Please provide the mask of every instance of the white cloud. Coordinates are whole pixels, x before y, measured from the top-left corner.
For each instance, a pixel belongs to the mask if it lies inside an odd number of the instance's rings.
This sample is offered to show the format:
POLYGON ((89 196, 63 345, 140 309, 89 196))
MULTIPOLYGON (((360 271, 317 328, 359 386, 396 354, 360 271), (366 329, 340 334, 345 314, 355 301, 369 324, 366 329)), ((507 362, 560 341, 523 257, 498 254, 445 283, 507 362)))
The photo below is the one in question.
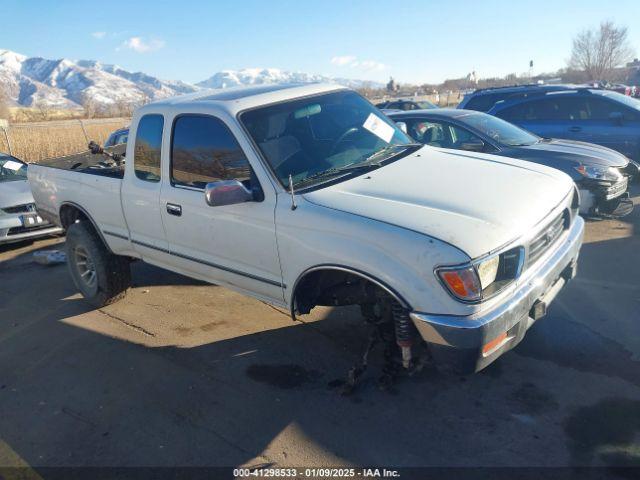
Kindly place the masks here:
POLYGON ((165 46, 165 42, 163 40, 155 39, 151 39, 147 41, 141 37, 131 37, 124 42, 120 47, 130 49, 138 53, 145 53, 161 49, 165 46))
POLYGON ((91 36, 97 39, 103 39, 106 35, 107 33, 103 31, 98 31, 91 33, 91 36))
POLYGON ((342 66, 349 65, 353 63, 356 59, 356 56, 346 55, 344 56, 336 56, 331 59, 331 63, 335 65, 342 66))
POLYGON ((384 70, 388 68, 385 64, 372 60, 365 60, 361 61, 357 61, 350 65, 355 68, 359 67, 364 70, 371 71, 371 70, 378 71, 384 70))
POLYGON ((336 56, 331 59, 331 63, 338 66, 344 66, 357 69, 364 71, 379 71, 384 70, 388 68, 385 64, 372 60, 358 60, 357 57, 350 55, 343 56, 336 56))

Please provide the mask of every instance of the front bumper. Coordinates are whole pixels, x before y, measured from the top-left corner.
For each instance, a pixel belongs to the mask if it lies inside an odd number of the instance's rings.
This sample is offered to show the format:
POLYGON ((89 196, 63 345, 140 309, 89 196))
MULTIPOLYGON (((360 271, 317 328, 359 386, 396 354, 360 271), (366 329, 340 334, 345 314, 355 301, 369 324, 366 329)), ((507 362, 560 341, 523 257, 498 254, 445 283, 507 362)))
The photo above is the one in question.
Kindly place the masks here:
POLYGON ((618 182, 614 183, 602 181, 586 180, 578 183, 580 198, 580 213, 584 215, 597 215, 601 213, 610 214, 615 211, 622 201, 628 197, 628 191, 629 177, 625 177, 618 182))
POLYGON ((0 219, 0 244, 4 244, 51 235, 62 233, 63 229, 48 222, 34 227, 25 227, 22 222, 20 215, 3 215, 0 219))
POLYGON ((412 311, 411 317, 422 337, 428 345, 430 352, 438 366, 453 370, 458 373, 469 373, 476 372, 486 367, 504 353, 517 345, 534 322, 546 313, 546 307, 569 280, 575 276, 577 261, 583 237, 584 221, 577 216, 571 227, 547 253, 525 271, 517 281, 513 289, 502 295, 503 300, 486 311, 482 310, 470 316, 458 316, 436 315, 412 311), (482 348, 496 340, 501 340, 484 353, 482 348))

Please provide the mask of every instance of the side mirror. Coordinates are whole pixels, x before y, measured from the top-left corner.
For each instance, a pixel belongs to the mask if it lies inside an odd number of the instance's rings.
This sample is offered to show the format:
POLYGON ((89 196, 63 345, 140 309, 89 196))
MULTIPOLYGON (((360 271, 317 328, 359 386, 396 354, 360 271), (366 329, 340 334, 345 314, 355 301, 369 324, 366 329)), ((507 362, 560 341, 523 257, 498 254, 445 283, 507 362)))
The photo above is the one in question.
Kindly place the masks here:
POLYGON ((477 139, 473 139, 468 141, 461 144, 460 147, 461 150, 477 152, 481 152, 484 151, 485 147, 485 143, 481 140, 477 139))
POLYGON ((609 119, 616 125, 621 125, 623 124, 623 120, 624 118, 622 113, 620 112, 613 112, 609 115, 609 119))
POLYGON ((407 128, 407 124, 404 122, 396 122, 396 124, 400 130, 401 130, 406 134, 408 133, 407 128))
POLYGON ((238 180, 226 180, 224 181, 220 181, 208 183, 205 188, 205 195, 206 203, 210 206, 220 206, 236 204, 252 201, 253 197, 252 193, 238 180))

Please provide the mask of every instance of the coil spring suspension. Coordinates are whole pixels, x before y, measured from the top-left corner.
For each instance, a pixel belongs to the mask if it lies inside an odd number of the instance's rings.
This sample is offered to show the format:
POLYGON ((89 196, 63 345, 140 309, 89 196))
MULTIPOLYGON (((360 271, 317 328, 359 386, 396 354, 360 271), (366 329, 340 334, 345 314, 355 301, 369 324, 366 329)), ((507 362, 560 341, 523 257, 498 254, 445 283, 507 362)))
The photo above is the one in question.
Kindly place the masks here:
POLYGON ((411 348, 414 342, 415 334, 415 327, 409 316, 409 312, 399 304, 397 302, 393 302, 391 309, 395 327, 396 341, 397 344, 401 350, 403 367, 406 369, 410 368, 412 357, 412 353, 411 348))

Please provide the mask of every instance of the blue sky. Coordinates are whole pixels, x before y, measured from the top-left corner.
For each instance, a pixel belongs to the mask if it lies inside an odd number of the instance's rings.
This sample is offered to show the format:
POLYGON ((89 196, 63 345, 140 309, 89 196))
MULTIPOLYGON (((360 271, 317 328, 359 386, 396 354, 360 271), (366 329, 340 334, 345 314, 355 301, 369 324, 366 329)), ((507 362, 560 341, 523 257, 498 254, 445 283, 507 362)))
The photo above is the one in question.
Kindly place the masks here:
POLYGON ((581 30, 607 19, 628 27, 633 47, 640 56, 640 0, 619 0, 607 2, 601 0, 473 1, 458 0, 453 2, 423 0, 385 1, 245 0, 224 2, 180 0, 78 1, 0 0, 3 17, 0 47, 28 55, 49 58, 94 59, 165 78, 197 83, 220 70, 250 67, 272 67, 351 78, 385 81, 392 75, 401 82, 424 83, 462 76, 475 69, 480 77, 526 72, 529 60, 534 60, 534 72, 552 71, 564 66, 570 52, 572 37, 581 30))

